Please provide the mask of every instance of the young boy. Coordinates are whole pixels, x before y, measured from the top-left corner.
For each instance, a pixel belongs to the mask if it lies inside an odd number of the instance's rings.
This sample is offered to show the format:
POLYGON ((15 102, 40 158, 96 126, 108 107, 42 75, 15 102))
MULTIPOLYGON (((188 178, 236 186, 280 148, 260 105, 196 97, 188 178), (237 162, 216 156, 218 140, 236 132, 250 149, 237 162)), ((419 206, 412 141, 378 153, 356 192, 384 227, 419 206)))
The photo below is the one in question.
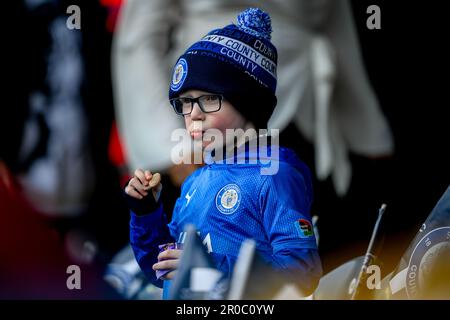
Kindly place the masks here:
MULTIPOLYGON (((225 151, 233 151, 232 157, 225 160, 218 156, 218 148, 210 153, 207 164, 188 177, 182 187, 181 194, 176 203, 171 221, 168 225, 159 197, 162 187, 159 174, 138 169, 126 187, 125 192, 131 211, 130 233, 132 246, 137 260, 142 269, 155 284, 161 285, 161 280, 156 278, 155 271, 172 270, 160 279, 173 280, 182 250, 170 249, 159 253, 159 245, 171 242, 183 242, 183 232, 186 224, 194 224, 218 269, 229 275, 232 271, 242 242, 249 237, 256 241, 259 254, 275 268, 284 270, 295 275, 295 282, 305 294, 311 294, 316 287, 322 271, 309 211, 312 199, 312 189, 310 172, 291 150, 277 146, 278 156, 275 160, 278 166, 274 174, 262 174, 262 161, 241 163, 239 159, 261 159, 271 152, 271 146, 252 148, 238 139, 237 143, 224 146, 225 151)), ((251 8, 238 15, 238 24, 214 30, 190 47, 178 60, 174 68, 169 97, 175 112, 184 116, 186 128, 194 140, 202 141, 203 148, 207 148, 211 142, 202 139, 208 131, 213 129, 225 135, 227 129, 265 128, 276 103, 275 95, 277 51, 270 41, 271 28, 269 16, 260 10, 251 8)))

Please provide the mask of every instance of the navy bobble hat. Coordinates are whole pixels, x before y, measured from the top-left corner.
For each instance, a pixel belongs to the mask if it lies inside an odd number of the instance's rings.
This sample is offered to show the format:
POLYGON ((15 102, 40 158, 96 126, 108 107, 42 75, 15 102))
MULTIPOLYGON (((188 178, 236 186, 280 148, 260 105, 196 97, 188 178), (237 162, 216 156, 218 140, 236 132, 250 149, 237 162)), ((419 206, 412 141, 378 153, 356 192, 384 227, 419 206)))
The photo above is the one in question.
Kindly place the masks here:
POLYGON ((193 44, 177 61, 173 70, 169 93, 169 99, 177 97, 182 93, 191 89, 195 89, 223 95, 247 120, 252 122, 256 128, 265 128, 277 102, 275 94, 277 79, 277 50, 270 41, 272 32, 270 16, 258 8, 249 8, 239 14, 237 18, 237 24, 231 24, 221 29, 212 30, 199 41, 193 44))

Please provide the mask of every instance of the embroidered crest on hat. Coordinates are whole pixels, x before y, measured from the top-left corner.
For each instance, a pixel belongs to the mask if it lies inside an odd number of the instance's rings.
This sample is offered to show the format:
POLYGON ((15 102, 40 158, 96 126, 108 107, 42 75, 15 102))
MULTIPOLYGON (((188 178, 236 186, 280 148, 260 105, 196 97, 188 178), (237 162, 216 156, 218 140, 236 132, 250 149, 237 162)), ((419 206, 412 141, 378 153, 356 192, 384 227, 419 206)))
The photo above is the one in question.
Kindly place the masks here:
POLYGON ((175 66, 173 72, 171 87, 173 91, 177 91, 180 89, 184 82, 187 76, 188 70, 188 66, 186 60, 182 57, 175 66))

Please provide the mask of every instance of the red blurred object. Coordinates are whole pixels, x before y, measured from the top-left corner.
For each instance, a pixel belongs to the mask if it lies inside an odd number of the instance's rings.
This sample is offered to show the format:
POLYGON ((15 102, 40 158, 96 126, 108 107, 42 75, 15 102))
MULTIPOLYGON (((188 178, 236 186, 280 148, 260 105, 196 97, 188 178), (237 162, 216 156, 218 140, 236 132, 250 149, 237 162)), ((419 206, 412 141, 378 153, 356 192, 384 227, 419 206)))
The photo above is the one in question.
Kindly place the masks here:
POLYGON ((119 12, 122 4, 125 0, 100 0, 101 5, 102 5, 107 8, 109 12, 106 23, 107 30, 110 32, 114 32, 119 12))
POLYGON ((120 177, 120 184, 123 186, 130 178, 127 168, 127 164, 125 151, 121 141, 117 127, 115 122, 113 122, 110 135, 108 150, 108 155, 111 162, 119 171, 120 177))
POLYGON ((0 162, 0 284, 0 298, 38 298, 61 297, 67 293, 66 280, 66 267, 72 264, 65 254, 62 242, 58 233, 47 225, 43 217, 28 204, 14 178, 5 166, 0 162))
POLYGON ((122 0, 100 0, 100 3, 105 6, 113 6, 120 7, 123 1, 124 2, 123 0, 122 0))
POLYGON ((110 135, 108 153, 110 161, 117 167, 121 167, 125 165, 126 163, 126 158, 122 144, 120 138, 117 127, 115 121, 114 123, 113 121, 110 135))
POLYGON ((103 297, 103 289, 100 276, 96 266, 81 265, 81 276, 82 290, 69 290, 67 286, 68 277, 67 268, 75 263, 67 256, 62 235, 51 226, 47 218, 39 213, 31 206, 23 195, 19 185, 6 166, 0 159, 0 299, 66 299, 70 298, 87 299, 103 297))

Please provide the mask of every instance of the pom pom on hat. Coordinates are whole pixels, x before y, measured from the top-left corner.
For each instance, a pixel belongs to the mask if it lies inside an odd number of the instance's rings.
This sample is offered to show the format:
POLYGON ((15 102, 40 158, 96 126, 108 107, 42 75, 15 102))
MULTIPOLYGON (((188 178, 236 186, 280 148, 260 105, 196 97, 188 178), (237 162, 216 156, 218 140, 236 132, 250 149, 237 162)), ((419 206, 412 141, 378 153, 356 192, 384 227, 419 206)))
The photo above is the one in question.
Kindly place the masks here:
POLYGON ((271 19, 269 15, 265 12, 258 8, 248 8, 239 14, 237 18, 237 27, 241 30, 254 36, 268 40, 270 40, 272 31, 271 23, 271 19))

